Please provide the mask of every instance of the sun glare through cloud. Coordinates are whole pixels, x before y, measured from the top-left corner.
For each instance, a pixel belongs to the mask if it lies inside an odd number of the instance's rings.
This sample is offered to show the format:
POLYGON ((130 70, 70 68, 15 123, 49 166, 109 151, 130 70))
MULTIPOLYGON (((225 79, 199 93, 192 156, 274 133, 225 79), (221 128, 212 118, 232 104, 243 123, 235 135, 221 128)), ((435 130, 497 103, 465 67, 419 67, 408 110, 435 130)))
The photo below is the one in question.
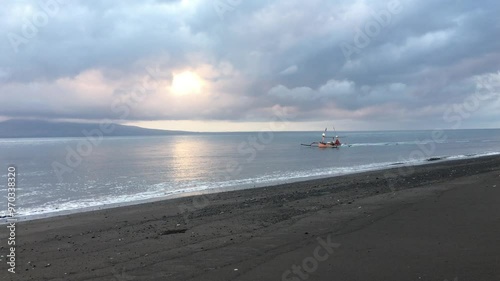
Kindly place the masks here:
POLYGON ((203 81, 197 74, 190 71, 186 71, 173 75, 171 90, 173 94, 178 95, 184 95, 197 94, 201 93, 203 85, 203 81))

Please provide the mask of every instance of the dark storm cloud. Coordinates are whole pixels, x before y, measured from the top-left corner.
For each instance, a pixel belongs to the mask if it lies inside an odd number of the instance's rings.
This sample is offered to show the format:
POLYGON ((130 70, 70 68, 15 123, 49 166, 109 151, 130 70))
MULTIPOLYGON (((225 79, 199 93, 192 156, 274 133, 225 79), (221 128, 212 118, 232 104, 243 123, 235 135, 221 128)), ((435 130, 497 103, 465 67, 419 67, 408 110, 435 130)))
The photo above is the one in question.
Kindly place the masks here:
MULTIPOLYGON (((132 85, 148 74, 146 68, 159 63, 166 74, 163 79, 171 81, 173 72, 186 68, 198 72, 211 86, 211 96, 205 99, 192 97, 177 101, 160 93, 166 86, 160 82, 147 101, 135 104, 125 119, 136 120, 189 119, 258 120, 269 118, 273 107, 287 107, 295 112, 297 120, 344 118, 368 121, 393 115, 392 119, 417 118, 428 120, 442 119, 443 111, 454 103, 460 103, 477 91, 477 80, 488 76, 492 86, 499 80, 500 46, 500 26, 497 20, 500 5, 495 1, 407 1, 403 0, 373 1, 278 0, 274 1, 181 0, 175 1, 49 1, 7 2, 0 13, 0 24, 3 36, 0 46, 0 115, 13 117, 32 116, 50 118, 76 118, 81 119, 118 118, 111 108, 119 91, 131 91, 132 85), (40 24, 40 13, 48 15, 46 23, 40 24), (36 31, 26 35, 30 25, 35 25, 36 31)), ((486 117, 483 111, 477 119, 495 121, 494 115, 486 117)), ((496 110, 496 103, 488 103, 488 110, 496 110)), ((490 90, 498 94, 498 87, 494 86, 490 90)))

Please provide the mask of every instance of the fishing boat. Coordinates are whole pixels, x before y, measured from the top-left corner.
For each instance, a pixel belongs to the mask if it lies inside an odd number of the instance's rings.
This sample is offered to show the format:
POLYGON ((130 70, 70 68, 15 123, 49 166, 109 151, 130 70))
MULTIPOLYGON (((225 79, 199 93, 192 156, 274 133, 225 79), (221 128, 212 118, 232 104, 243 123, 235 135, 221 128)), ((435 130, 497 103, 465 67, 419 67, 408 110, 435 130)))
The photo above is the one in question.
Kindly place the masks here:
MULTIPOLYGON (((340 136, 335 135, 332 139, 332 141, 327 142, 325 141, 326 135, 328 129, 326 127, 325 130, 322 134, 322 140, 319 142, 313 142, 310 144, 300 144, 303 146, 313 147, 324 148, 338 148, 343 145, 340 140, 339 137, 340 136)), ((335 129, 334 127, 334 132, 336 132, 335 129)))
POLYGON ((337 148, 341 146, 342 145, 341 143, 329 142, 325 143, 323 142, 319 142, 318 145, 319 148, 337 148))

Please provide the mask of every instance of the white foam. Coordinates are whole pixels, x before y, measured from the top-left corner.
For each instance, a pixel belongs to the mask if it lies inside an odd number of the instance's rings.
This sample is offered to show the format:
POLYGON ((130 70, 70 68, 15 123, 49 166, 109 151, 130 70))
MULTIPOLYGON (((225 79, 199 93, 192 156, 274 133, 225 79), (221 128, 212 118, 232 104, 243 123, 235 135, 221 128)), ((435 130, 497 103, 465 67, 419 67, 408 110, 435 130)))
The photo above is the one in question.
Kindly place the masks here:
POLYGON ((477 158, 481 157, 490 156, 500 155, 500 152, 487 152, 483 153, 474 154, 462 155, 456 155, 447 157, 447 159, 451 160, 455 160, 467 158, 477 158))
POLYGON ((86 209, 97 209, 97 207, 103 207, 107 205, 112 205, 114 204, 131 202, 149 199, 161 196, 162 195, 155 192, 143 192, 136 194, 116 195, 94 198, 89 198, 64 202, 64 199, 60 199, 47 203, 35 208, 19 208, 18 213, 19 216, 32 216, 73 210, 86 209))

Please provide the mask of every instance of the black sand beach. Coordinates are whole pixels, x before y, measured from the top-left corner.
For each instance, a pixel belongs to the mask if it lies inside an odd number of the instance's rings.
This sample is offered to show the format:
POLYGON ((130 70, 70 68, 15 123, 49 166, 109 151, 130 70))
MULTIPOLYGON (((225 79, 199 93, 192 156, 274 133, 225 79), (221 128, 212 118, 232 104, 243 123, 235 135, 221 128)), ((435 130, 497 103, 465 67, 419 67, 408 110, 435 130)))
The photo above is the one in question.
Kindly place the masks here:
POLYGON ((398 173, 398 169, 371 172, 281 185, 277 186, 199 196, 62 216, 18 223, 16 229, 16 274, 8 273, 5 257, 8 253, 6 240, 7 230, 5 226, 0 231, 0 249, 2 256, 0 280, 241 280, 456 280, 500 280, 500 156, 434 163, 403 170, 404 174, 398 173))

